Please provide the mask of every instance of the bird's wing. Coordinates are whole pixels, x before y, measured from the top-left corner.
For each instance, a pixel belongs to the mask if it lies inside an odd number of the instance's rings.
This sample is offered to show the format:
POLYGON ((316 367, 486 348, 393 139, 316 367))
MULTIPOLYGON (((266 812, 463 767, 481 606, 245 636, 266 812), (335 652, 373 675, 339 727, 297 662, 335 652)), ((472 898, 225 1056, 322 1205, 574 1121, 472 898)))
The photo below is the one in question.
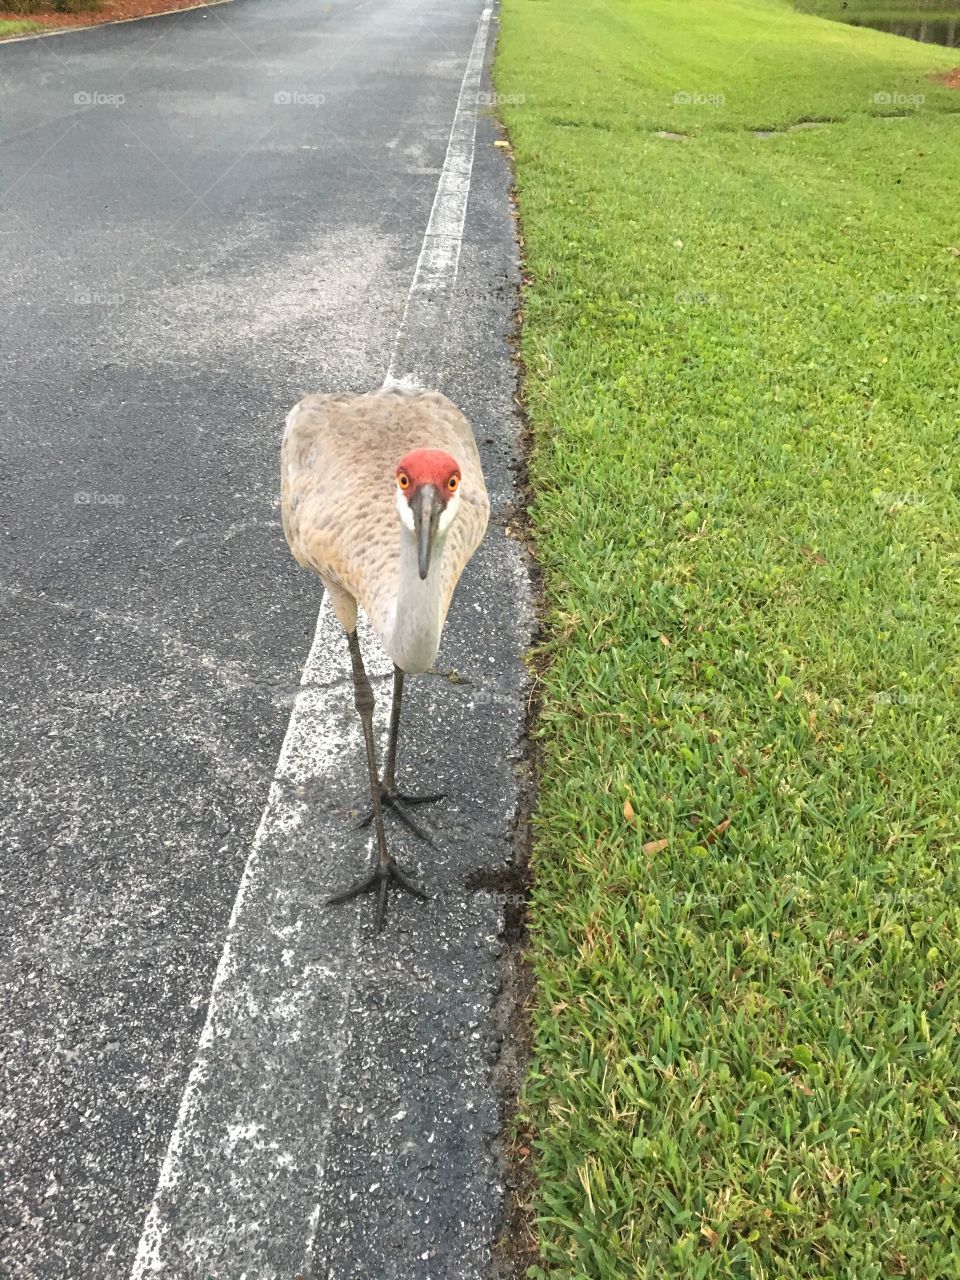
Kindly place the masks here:
POLYGON ((460 512, 449 531, 444 549, 440 623, 442 627, 451 603, 453 594, 463 570, 482 540, 487 526, 489 515, 489 502, 484 492, 483 502, 463 495, 460 512))
POLYGON ((375 626, 381 621, 381 605, 389 612, 391 601, 379 585, 389 579, 389 562, 396 557, 397 520, 394 508, 395 463, 389 457, 375 411, 371 413, 370 396, 344 394, 307 396, 288 414, 281 452, 281 499, 284 533, 297 561, 317 573, 335 598, 339 587, 362 605, 375 626))

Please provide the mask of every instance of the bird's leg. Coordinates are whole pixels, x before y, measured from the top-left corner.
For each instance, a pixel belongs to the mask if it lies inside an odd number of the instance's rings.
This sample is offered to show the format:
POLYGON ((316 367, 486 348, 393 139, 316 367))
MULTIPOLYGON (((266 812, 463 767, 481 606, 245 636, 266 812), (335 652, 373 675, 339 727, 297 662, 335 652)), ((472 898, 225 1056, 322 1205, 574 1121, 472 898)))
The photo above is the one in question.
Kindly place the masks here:
POLYGON ((410 805, 436 802, 444 798, 444 793, 436 793, 425 795, 415 795, 403 792, 398 789, 395 776, 397 750, 404 683, 404 672, 400 667, 395 665, 393 691, 387 748, 382 781, 382 790, 388 798, 386 803, 390 803, 390 797, 410 805))
POLYGON ((402 873, 387 850, 381 803, 381 787, 378 775, 373 727, 374 695, 365 671, 356 631, 348 633, 348 642, 352 661, 355 690, 355 705, 361 720, 365 743, 372 803, 372 819, 375 823, 378 851, 377 865, 371 874, 346 890, 327 899, 328 905, 345 902, 367 891, 376 890, 378 894, 376 932, 380 932, 383 925, 388 890, 391 879, 401 888, 424 900, 428 897, 402 873))
MULTIPOLYGON (((389 725, 388 740, 382 782, 379 789, 380 806, 390 808, 397 816, 415 835, 432 844, 430 836, 412 817, 407 811, 407 807, 438 801, 444 798, 444 793, 421 795, 405 793, 397 788, 395 776, 397 748, 404 681, 404 673, 401 667, 394 665, 393 695, 389 725)), ((374 820, 375 815, 373 809, 359 824, 366 827, 374 820)))
POLYGON ((387 750, 385 760, 383 776, 383 786, 386 791, 396 791, 395 769, 404 679, 404 671, 395 664, 394 670, 393 693, 390 718, 387 750))

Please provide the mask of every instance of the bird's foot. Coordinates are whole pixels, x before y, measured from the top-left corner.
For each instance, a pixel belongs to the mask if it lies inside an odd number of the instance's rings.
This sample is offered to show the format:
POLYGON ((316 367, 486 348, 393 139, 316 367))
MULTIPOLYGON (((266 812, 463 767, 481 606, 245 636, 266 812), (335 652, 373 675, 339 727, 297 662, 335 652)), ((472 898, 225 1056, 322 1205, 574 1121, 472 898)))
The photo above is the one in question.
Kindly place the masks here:
MULTIPOLYGON (((390 809, 412 833, 432 846, 434 842, 430 834, 407 812, 408 808, 439 801, 445 798, 444 793, 436 793, 424 795, 416 795, 402 792, 395 785, 389 786, 380 783, 380 800, 382 809, 390 809)), ((374 817, 372 808, 358 824, 361 829, 370 825, 374 817)))
POLYGON ((392 881, 401 889, 424 901, 428 900, 428 895, 413 883, 400 870, 391 856, 386 862, 379 861, 370 875, 362 879, 346 890, 330 897, 326 901, 326 905, 342 904, 370 891, 376 891, 378 895, 375 929, 378 934, 382 931, 389 886, 392 881))

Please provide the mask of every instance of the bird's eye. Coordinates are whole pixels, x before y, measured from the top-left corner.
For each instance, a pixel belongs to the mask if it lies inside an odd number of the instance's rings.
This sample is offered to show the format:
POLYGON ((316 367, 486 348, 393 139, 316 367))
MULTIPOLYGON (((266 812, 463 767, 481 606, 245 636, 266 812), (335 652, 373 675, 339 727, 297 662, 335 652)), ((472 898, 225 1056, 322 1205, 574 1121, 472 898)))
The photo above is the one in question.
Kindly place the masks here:
POLYGON ((448 481, 448 488, 451 493, 455 492, 457 490, 459 483, 459 478, 455 475, 451 475, 448 481))
POLYGON ((408 475, 402 471, 398 476, 398 482, 401 489, 405 491, 409 488, 410 482, 408 475))

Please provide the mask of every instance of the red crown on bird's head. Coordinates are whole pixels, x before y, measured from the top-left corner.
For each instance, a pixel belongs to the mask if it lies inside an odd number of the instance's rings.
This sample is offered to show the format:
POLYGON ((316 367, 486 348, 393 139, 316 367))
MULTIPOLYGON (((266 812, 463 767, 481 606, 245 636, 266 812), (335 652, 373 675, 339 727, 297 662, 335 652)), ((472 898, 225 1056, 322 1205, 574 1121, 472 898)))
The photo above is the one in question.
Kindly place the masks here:
POLYGON ((397 482, 402 492, 409 498, 426 483, 432 485, 445 503, 457 492, 461 479, 460 467, 454 458, 444 450, 427 448, 410 451, 398 463, 396 469, 397 482))

